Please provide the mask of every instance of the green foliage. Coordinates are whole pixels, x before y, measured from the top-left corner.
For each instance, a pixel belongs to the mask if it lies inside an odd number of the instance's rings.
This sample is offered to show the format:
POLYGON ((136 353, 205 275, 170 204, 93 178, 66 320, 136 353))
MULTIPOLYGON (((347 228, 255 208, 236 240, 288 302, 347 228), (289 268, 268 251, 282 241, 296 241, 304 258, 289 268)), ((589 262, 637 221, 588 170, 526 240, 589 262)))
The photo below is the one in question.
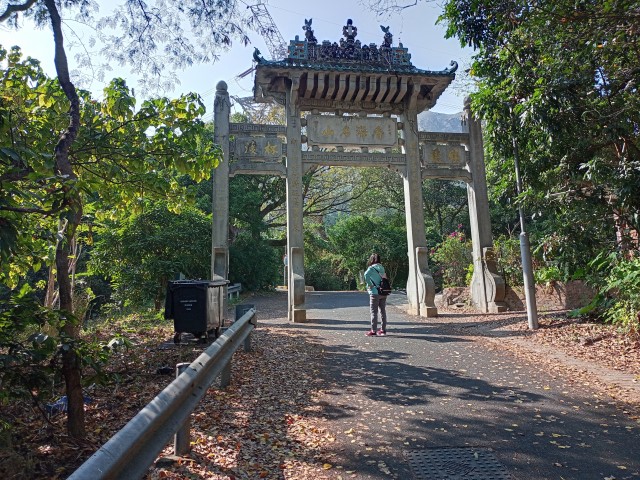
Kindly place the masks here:
POLYGON ((508 286, 518 286, 523 284, 522 264, 519 238, 510 236, 499 236, 494 241, 494 249, 496 254, 498 267, 500 274, 508 286))
POLYGON ((593 286, 597 288, 598 292, 592 301, 587 305, 571 312, 571 316, 585 316, 598 318, 620 326, 630 331, 640 332, 640 257, 623 257, 616 253, 603 252, 590 262, 586 280, 593 286))
POLYGON ((264 239, 255 237, 246 232, 241 232, 230 246, 229 279, 231 283, 241 283, 244 289, 251 290, 272 289, 281 282, 282 274, 282 260, 278 250, 270 245, 264 239))
POLYGON ((313 286, 315 290, 322 291, 333 291, 346 289, 350 288, 348 277, 345 272, 340 269, 340 263, 339 256, 332 252, 330 243, 324 233, 324 228, 320 227, 317 225, 305 225, 305 282, 309 285, 313 286))
POLYGON ((336 224, 328 229, 327 234, 330 245, 337 258, 338 271, 345 272, 349 279, 355 279, 359 282, 360 274, 366 267, 367 260, 372 253, 378 253, 381 257, 392 286, 403 285, 406 281, 408 271, 406 251, 407 251, 406 228, 404 216, 396 215, 366 217, 357 215, 345 216, 338 217, 336 224))
POLYGON ((460 224, 469 225, 467 190, 466 185, 462 182, 439 180, 425 180, 422 185, 424 214, 427 240, 430 245, 439 243, 446 233, 456 230, 460 224))
POLYGON ((0 402, 10 398, 31 398, 32 392, 49 388, 51 382, 50 378, 56 371, 50 367, 49 362, 57 352, 58 346, 56 339, 48 335, 45 330, 48 325, 60 325, 64 320, 59 313, 41 306, 31 287, 24 285, 20 290, 13 293, 7 300, 0 309, 0 369, 0 384, 4 385, 0 392, 0 402))
POLYGON ((605 320, 635 331, 640 330, 640 257, 626 258, 616 254, 603 254, 593 260, 590 265, 599 275, 592 276, 591 280, 599 283, 599 293, 597 306, 604 309, 603 316, 605 320))
POLYGON ((443 241, 432 251, 431 258, 434 264, 433 271, 434 279, 440 288, 466 286, 469 265, 472 264, 472 255, 471 242, 467 240, 462 231, 454 231, 443 239, 443 241))
POLYGON ((534 279, 536 284, 550 284, 554 282, 561 281, 563 280, 563 274, 559 267, 552 265, 550 266, 542 266, 534 269, 534 279))
MULTIPOLYGON (((179 209, 193 199, 194 183, 179 182, 180 175, 187 175, 196 181, 207 178, 219 159, 220 149, 212 144, 212 138, 200 119, 205 107, 197 96, 187 95, 174 100, 163 98, 146 101, 136 110, 134 98, 122 80, 116 79, 105 89, 104 99, 100 102, 90 99, 88 92, 81 92, 81 130, 70 152, 70 158, 78 178, 74 180, 57 175, 52 155, 57 139, 52 133, 62 131, 68 123, 68 101, 57 82, 45 76, 36 60, 22 58, 19 49, 15 48, 8 52, 0 47, 0 176, 3 180, 0 196, 0 282, 14 289, 27 274, 53 262, 58 223, 56 216, 65 211, 69 189, 79 192, 85 203, 83 221, 90 226, 92 222, 116 218, 123 212, 138 211, 143 208, 148 199, 165 197, 170 200, 171 208, 179 209)), ((78 234, 87 241, 91 242, 91 232, 81 226, 78 234)))
POLYGON ((89 265, 91 272, 110 278, 116 291, 117 297, 123 299, 125 305, 146 305, 152 301, 157 309, 161 308, 166 289, 167 282, 176 278, 180 272, 188 279, 201 279, 210 277, 211 219, 196 209, 187 208, 179 213, 172 213, 167 207, 166 203, 160 202, 141 214, 133 215, 119 226, 109 223, 97 229, 97 236, 89 265))
POLYGON ((43 402, 53 397, 62 381, 62 368, 60 356, 63 350, 73 349, 78 352, 83 368, 88 368, 90 373, 83 378, 84 385, 111 380, 103 370, 112 349, 112 345, 85 341, 58 334, 66 324, 78 325, 79 319, 64 312, 43 307, 31 286, 25 285, 18 291, 14 292, 0 310, 0 384, 4 385, 0 392, 0 403, 12 399, 23 399, 43 402))

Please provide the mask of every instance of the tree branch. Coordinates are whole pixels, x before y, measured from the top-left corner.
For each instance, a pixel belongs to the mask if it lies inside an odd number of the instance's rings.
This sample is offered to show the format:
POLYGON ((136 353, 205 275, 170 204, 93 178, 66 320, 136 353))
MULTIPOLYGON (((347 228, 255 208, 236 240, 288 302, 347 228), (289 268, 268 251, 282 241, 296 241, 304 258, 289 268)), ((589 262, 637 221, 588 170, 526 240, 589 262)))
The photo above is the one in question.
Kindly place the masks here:
POLYGON ((24 4, 16 5, 8 5, 4 13, 0 17, 0 23, 6 20, 9 18, 15 13, 28 10, 30 8, 38 1, 36 0, 27 0, 24 4))

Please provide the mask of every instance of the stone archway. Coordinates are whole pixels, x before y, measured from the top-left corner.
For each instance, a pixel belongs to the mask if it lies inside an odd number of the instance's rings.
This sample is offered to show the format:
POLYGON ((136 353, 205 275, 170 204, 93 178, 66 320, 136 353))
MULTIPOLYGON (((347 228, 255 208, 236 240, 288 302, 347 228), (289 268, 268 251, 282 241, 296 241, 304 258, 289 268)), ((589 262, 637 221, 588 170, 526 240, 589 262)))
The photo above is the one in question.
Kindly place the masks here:
POLYGON ((339 43, 327 41, 318 43, 307 27, 304 41, 297 37, 290 42, 288 57, 281 61, 266 61, 256 49, 255 100, 259 102, 277 102, 285 107, 286 126, 229 123, 230 102, 226 83, 218 82, 214 107, 215 141, 224 149, 223 161, 214 173, 213 213, 212 279, 228 279, 228 177, 237 174, 277 175, 286 178, 287 196, 288 315, 291 322, 306 322, 304 260, 302 175, 312 165, 365 166, 384 166, 396 170, 403 179, 407 231, 409 270, 407 293, 411 314, 427 317, 436 316, 434 280, 429 270, 421 189, 422 181, 427 178, 461 179, 467 183, 473 247, 474 273, 472 284, 472 300, 482 312, 504 311, 504 282, 497 272, 493 252, 480 124, 472 116, 468 101, 465 106, 469 122, 469 133, 459 134, 419 132, 417 114, 434 106, 438 98, 455 77, 456 63, 441 71, 420 70, 413 66, 407 49, 402 46, 392 47, 392 34, 387 29, 381 45, 363 45, 356 39, 357 29, 350 19, 343 29, 343 37, 339 43))

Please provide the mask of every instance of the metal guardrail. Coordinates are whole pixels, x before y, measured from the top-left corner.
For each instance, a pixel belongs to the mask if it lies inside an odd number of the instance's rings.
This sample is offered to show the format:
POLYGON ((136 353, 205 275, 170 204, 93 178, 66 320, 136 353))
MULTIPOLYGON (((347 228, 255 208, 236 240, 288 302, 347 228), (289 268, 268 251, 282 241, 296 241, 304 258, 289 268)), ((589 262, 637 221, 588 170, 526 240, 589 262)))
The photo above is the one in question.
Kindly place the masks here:
POLYGON ((223 387, 229 384, 230 378, 230 367, 233 354, 244 341, 246 351, 250 349, 250 335, 256 324, 256 309, 252 308, 236 321, 170 384, 72 474, 68 480, 88 480, 119 479, 128 480, 142 478, 162 450, 171 441, 171 437, 182 429, 188 423, 190 415, 215 379, 220 375, 223 387))
POLYGON ((239 295, 242 290, 242 285, 239 283, 234 283, 236 284, 228 285, 227 290, 228 298, 230 299, 234 297, 239 298, 239 295))

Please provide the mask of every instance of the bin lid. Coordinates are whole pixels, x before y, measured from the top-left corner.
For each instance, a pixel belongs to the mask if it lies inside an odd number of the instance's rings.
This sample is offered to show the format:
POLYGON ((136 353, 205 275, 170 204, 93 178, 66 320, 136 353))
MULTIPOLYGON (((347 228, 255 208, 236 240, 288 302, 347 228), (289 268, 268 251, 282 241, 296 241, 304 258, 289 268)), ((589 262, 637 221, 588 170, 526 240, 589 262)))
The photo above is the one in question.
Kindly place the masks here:
POLYGON ((207 287, 221 287, 225 286, 230 283, 229 280, 177 280, 175 281, 170 281, 168 286, 177 288, 182 287, 186 287, 190 286, 202 288, 207 287))

